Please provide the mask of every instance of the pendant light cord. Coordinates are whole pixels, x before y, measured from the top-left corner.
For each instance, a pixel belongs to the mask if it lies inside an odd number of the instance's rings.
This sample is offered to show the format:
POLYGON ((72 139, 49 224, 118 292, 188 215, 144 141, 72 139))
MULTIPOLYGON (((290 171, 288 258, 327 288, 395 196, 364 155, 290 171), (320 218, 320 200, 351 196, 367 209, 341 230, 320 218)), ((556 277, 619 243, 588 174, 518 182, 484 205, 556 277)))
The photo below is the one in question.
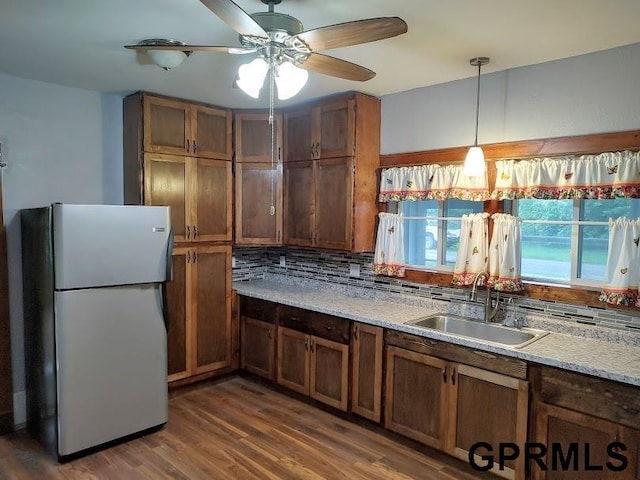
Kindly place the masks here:
POLYGON ((477 93, 476 112, 475 135, 474 146, 478 146, 478 136, 479 114, 479 107, 480 85, 480 81, 482 62, 478 60, 478 66, 477 89, 477 93))

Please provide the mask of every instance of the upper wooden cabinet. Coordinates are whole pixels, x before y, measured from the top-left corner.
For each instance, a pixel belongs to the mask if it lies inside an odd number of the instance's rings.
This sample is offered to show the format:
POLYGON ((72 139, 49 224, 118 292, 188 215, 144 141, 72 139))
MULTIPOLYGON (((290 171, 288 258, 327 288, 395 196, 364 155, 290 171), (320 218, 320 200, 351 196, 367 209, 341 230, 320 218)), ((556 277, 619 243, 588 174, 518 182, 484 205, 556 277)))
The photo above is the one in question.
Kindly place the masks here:
MULTIPOLYGON (((357 134, 366 137, 371 133, 359 130, 370 127, 362 120, 357 118, 374 113, 377 109, 379 119, 379 100, 362 94, 355 94, 348 96, 326 100, 321 103, 288 112, 286 116, 286 134, 287 150, 285 160, 290 161, 351 156, 357 155, 357 146, 367 147, 363 145, 357 145, 357 134), (357 109, 366 110, 360 114, 357 109)), ((378 143, 380 126, 378 121, 377 130, 378 143)))
POLYGON ((144 157, 144 205, 167 205, 171 207, 171 219, 175 242, 210 241, 226 241, 231 239, 232 212, 230 207, 232 186, 232 174, 230 162, 210 159, 147 153, 144 157))
POLYGON ((170 205, 173 231, 177 242, 228 241, 232 240, 232 190, 231 141, 231 116, 229 111, 140 93, 124 98, 124 204, 153 205, 170 205))
POLYGON ((188 102, 179 100, 153 96, 146 94, 139 94, 142 96, 144 121, 143 149, 147 152, 195 156, 228 160, 232 159, 231 126, 231 111, 188 102))
POLYGON ((273 139, 268 113, 235 113, 235 124, 235 243, 239 245, 282 245, 282 216, 283 212, 282 195, 282 115, 278 114, 274 116, 274 132, 273 139))
POLYGON ((373 251, 375 243, 375 229, 377 210, 377 180, 376 169, 379 165, 380 135, 380 99, 356 93, 328 100, 285 113, 284 220, 285 244, 360 252, 373 251))

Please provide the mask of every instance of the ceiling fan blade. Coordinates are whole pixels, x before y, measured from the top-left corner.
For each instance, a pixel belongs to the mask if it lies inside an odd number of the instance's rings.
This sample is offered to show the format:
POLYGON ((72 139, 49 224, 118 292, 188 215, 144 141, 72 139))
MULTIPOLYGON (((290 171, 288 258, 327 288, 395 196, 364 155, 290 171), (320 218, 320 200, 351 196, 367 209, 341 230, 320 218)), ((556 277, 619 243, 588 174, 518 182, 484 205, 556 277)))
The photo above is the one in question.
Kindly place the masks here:
POLYGON ((207 52, 214 52, 236 54, 240 54, 255 53, 257 49, 239 47, 219 46, 197 45, 126 45, 125 48, 143 52, 150 50, 162 50, 192 52, 196 51, 207 52))
POLYGON ((253 18, 231 0, 200 0, 204 5, 241 35, 245 35, 259 37, 269 37, 264 30, 253 18))
POLYGON ((372 79, 376 73, 364 67, 338 58, 316 53, 312 53, 299 67, 310 71, 349 80, 360 81, 366 81, 372 79))
POLYGON ((295 36, 303 41, 314 51, 330 49, 355 45, 379 40, 399 35, 407 32, 407 25, 405 21, 398 17, 380 17, 337 24, 306 31, 295 36))

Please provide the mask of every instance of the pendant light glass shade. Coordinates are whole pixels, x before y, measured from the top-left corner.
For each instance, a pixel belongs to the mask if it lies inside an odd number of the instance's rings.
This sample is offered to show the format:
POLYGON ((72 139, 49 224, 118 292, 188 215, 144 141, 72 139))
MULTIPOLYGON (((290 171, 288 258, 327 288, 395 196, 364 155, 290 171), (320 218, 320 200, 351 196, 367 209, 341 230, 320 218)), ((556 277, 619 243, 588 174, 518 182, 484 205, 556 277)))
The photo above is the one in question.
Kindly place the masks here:
POLYGON ((475 135, 474 145, 468 150, 465 160, 463 170, 464 174, 470 177, 476 177, 484 175, 486 171, 486 165, 484 153, 478 145, 479 104, 480 90, 480 75, 482 66, 488 64, 490 59, 487 57, 478 57, 470 60, 470 65, 478 67, 477 87, 476 110, 475 135))
POLYGON ((482 149, 478 146, 474 146, 469 149, 465 159, 464 166, 464 172, 466 176, 473 177, 483 176, 486 170, 486 166, 484 154, 482 149))

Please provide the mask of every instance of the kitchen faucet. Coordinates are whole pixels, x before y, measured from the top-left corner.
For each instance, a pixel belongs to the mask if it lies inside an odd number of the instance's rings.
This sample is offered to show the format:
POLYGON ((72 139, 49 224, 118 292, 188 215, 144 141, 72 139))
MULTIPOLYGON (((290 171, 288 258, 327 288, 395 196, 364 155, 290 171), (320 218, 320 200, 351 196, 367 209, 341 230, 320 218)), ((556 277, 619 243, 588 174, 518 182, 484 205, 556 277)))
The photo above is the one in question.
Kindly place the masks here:
MULTIPOLYGON (((499 307, 499 291, 496 291, 496 305, 492 310, 491 299, 491 291, 490 287, 486 284, 486 296, 484 308, 484 323, 490 323, 496 315, 498 311, 499 307)), ((477 293, 477 284, 480 278, 484 277, 488 282, 489 276, 485 271, 480 271, 474 278, 472 285, 472 289, 470 297, 470 301, 476 301, 477 293)))

